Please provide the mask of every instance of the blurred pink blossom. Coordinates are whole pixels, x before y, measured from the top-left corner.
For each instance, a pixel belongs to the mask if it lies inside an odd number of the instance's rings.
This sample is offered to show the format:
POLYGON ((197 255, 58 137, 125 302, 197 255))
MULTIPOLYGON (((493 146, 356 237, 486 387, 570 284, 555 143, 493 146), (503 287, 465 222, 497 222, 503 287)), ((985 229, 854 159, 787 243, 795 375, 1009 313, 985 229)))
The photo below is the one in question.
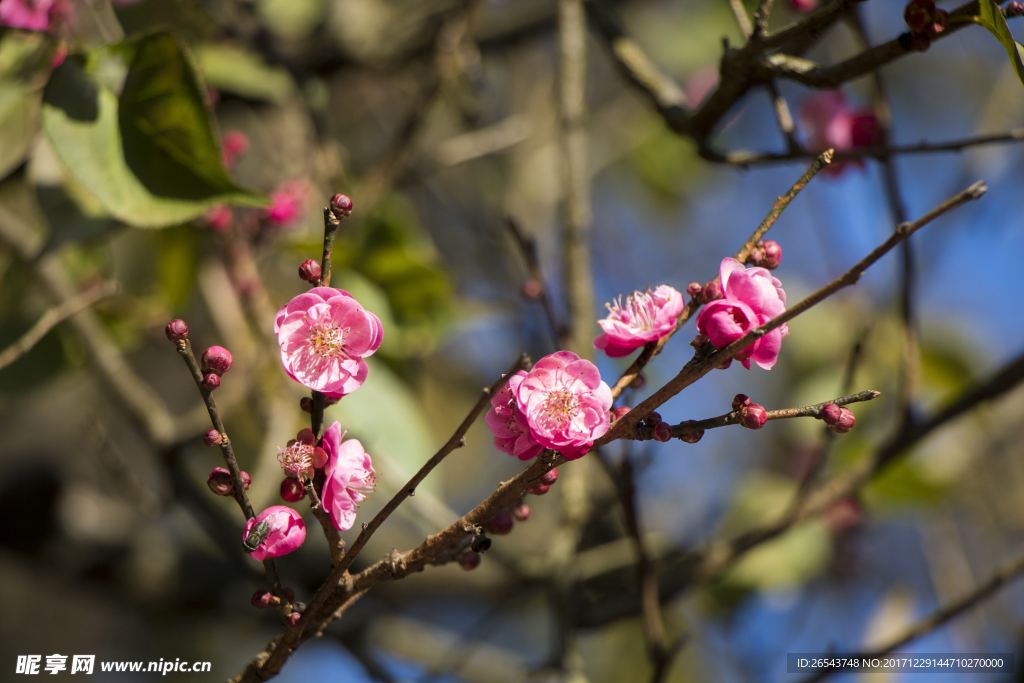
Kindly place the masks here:
POLYGON ((256 525, 265 520, 269 522, 269 532, 265 539, 259 544, 255 551, 249 553, 251 557, 261 561, 268 557, 278 557, 294 551, 301 546, 304 541, 306 533, 305 526, 300 514, 296 511, 286 506, 270 506, 257 516, 247 521, 243 534, 244 541, 256 525))
POLYGON ((382 339, 382 325, 377 316, 363 309, 361 305, 345 291, 327 287, 316 287, 296 297, 278 311, 275 320, 275 330, 280 346, 282 363, 287 373, 298 382, 329 397, 341 397, 358 389, 366 379, 369 370, 363 358, 373 354, 380 346, 382 339))
MULTIPOLYGON (((848 106, 842 93, 837 90, 817 91, 805 97, 799 105, 798 117, 807 134, 807 145, 811 150, 820 151, 831 148, 841 151, 870 147, 878 142, 880 130, 874 113, 868 108, 855 108, 848 106)), ((835 161, 822 171, 833 175, 839 174, 850 164, 863 167, 864 161, 859 159, 851 161, 835 161)))
POLYGON ((808 12, 812 11, 818 7, 819 1, 817 0, 790 0, 790 5, 796 10, 802 12, 808 12))
POLYGON ((300 218, 304 212, 305 205, 311 193, 310 184, 303 178, 289 180, 283 183, 269 196, 273 204, 263 212, 265 216, 271 224, 280 227, 294 222, 300 218))
POLYGON ((46 31, 50 29, 52 15, 61 12, 61 0, 0 0, 0 25, 35 31, 46 31))
POLYGON ((618 357, 625 356, 648 342, 656 340, 671 332, 684 305, 682 295, 672 287, 665 285, 660 285, 652 291, 635 292, 623 301, 621 296, 612 304, 605 304, 609 311, 608 316, 598 322, 603 331, 593 342, 594 347, 605 351, 609 357, 618 357))
MULTIPOLYGON (((776 317, 785 311, 786 297, 779 280, 773 277, 769 271, 763 268, 744 269, 743 265, 734 258, 724 258, 720 267, 721 286, 724 297, 706 304, 697 319, 698 332, 707 336, 716 347, 723 348, 753 329, 776 317)), ((771 369, 777 361, 782 339, 788 332, 788 326, 782 325, 753 343, 736 356, 749 369, 751 360, 764 369, 771 369)))
POLYGON ((543 448, 532 435, 525 416, 515 403, 514 394, 519 385, 528 374, 524 371, 518 371, 498 393, 491 397, 491 407, 485 415, 485 421, 494 435, 494 444, 501 451, 525 461, 534 458, 542 452, 543 448))
POLYGON ((357 504, 365 499, 365 493, 372 492, 375 488, 377 476, 372 466, 371 459, 358 440, 352 439, 343 442, 344 435, 338 422, 334 422, 325 432, 322 443, 329 457, 325 470, 327 478, 323 488, 322 503, 335 527, 340 530, 350 529, 355 521, 357 504))
POLYGON ((613 401, 609 386, 601 379, 597 366, 569 351, 560 351, 541 359, 519 383, 514 395, 534 438, 544 447, 554 449, 568 459, 576 459, 587 453, 594 440, 605 434, 610 425, 609 411, 613 401))
POLYGON ((233 224, 233 211, 228 207, 223 205, 219 205, 212 208, 205 214, 203 218, 212 230, 220 232, 226 231, 233 224))
POLYGON ((229 131, 223 136, 222 145, 222 158, 224 166, 229 169, 234 166, 240 156, 244 154, 249 149, 250 143, 249 138, 243 133, 239 131, 229 131))

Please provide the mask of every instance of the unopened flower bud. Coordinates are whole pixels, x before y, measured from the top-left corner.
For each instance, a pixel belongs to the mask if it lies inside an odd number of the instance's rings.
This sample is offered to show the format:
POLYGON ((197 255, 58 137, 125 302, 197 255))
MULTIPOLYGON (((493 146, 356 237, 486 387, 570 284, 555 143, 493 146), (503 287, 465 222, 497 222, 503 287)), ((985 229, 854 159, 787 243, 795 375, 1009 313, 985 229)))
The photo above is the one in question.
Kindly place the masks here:
POLYGON ((557 468, 553 468, 540 477, 539 481, 539 485, 545 486, 549 486, 554 484, 558 480, 559 474, 557 468))
POLYGON ((854 413, 845 407, 840 409, 840 415, 836 424, 829 426, 833 431, 840 434, 849 432, 854 427, 856 419, 854 413))
POLYGON ((513 509, 512 514, 517 521, 523 522, 528 520, 531 514, 531 510, 529 506, 524 503, 521 503, 514 508, 513 509))
POLYGON ((296 502, 304 498, 306 494, 302 483, 298 478, 288 477, 282 481, 280 488, 281 497, 288 502, 296 502))
POLYGON ((481 555, 477 552, 470 550, 460 555, 458 559, 459 564, 464 570, 469 571, 475 569, 481 562, 481 555))
POLYGON ((621 406, 614 408, 610 411, 611 415, 611 419, 614 421, 620 419, 628 413, 631 409, 627 406, 621 406))
POLYGON ((546 494, 551 487, 548 485, 536 485, 528 488, 526 492, 533 495, 542 495, 546 494))
POLYGON ((213 493, 220 496, 231 496, 234 492, 233 481, 230 473, 226 468, 218 467, 213 470, 208 477, 207 485, 213 493))
POLYGON ((700 302, 704 304, 723 298, 723 294, 719 283, 713 280, 707 283, 704 287, 701 294, 700 302))
POLYGON ((775 240, 765 240, 761 245, 764 255, 762 266, 769 270, 774 270, 780 265, 782 253, 781 247, 775 240))
POLYGON ((935 10, 935 5, 933 0, 913 0, 906 5, 904 13, 904 20, 913 33, 922 33, 928 29, 932 18, 932 14, 935 10))
POLYGON ((336 404, 340 401, 340 397, 329 397, 325 396, 323 400, 324 406, 326 408, 332 406, 336 404))
POLYGON ((315 438, 313 434, 312 429, 308 428, 304 428, 297 433, 296 439, 297 441, 306 445, 313 445, 315 442, 315 438))
POLYGON ((203 438, 205 445, 212 447, 218 445, 222 442, 222 434, 216 429, 211 428, 205 432, 203 438))
POLYGON ((315 284, 318 282, 322 271, 319 262, 312 259, 310 259, 303 262, 299 267, 298 271, 300 279, 315 284))
POLYGON ((305 396, 300 399, 300 409, 304 412, 312 414, 314 407, 314 403, 311 397, 305 396))
POLYGON ((351 198, 346 195, 338 193, 331 198, 330 208, 335 217, 339 220, 350 215, 353 209, 353 203, 351 198))
POLYGON ((687 293, 692 297, 697 297, 702 293, 703 287, 697 282, 691 282, 687 287, 687 293))
POLYGON ((294 590, 288 587, 284 587, 282 590, 282 597, 286 602, 291 603, 295 603, 295 595, 294 590))
POLYGON ((764 250, 758 245, 751 249, 746 258, 746 264, 757 267, 762 267, 765 257, 764 250))
POLYGON ((747 395, 743 394, 737 394, 732 401, 732 411, 737 411, 746 406, 751 405, 752 401, 747 395))
POLYGON ((322 468, 327 464, 329 457, 326 451, 318 446, 314 448, 311 458, 311 463, 314 468, 322 468))
POLYGON ((927 51, 930 47, 931 39, 927 34, 919 33, 915 33, 910 36, 909 48, 914 51, 921 52, 927 51))
POLYGON ((931 13, 931 22, 929 26, 929 30, 931 34, 939 34, 945 31, 948 25, 948 12, 941 9, 937 9, 931 13))
POLYGON ((205 374, 202 384, 207 391, 212 391, 216 389, 220 386, 221 380, 220 376, 213 373, 205 374))
POLYGON ((752 403, 742 407, 739 412, 739 421, 741 425, 749 429, 759 429, 763 427, 767 420, 767 412, 760 404, 752 403))
POLYGON ((841 408, 833 403, 825 403, 820 410, 819 416, 826 424, 830 426, 838 424, 841 414, 841 408))
POLYGON ((285 617, 288 626, 293 627, 297 627, 301 622, 302 618, 302 614, 299 612, 293 612, 285 617))
POLYGON ((506 535, 510 533, 514 526, 514 521, 512 516, 509 512, 502 510, 497 513, 486 523, 485 527, 488 532, 497 535, 506 535))
POLYGON ((716 369, 725 370, 729 369, 733 361, 733 357, 719 363, 716 367, 716 369))
POLYGON ((637 390, 642 389, 645 384, 646 380, 644 374, 638 374, 629 385, 631 389, 637 390))
POLYGON ((643 423, 649 426, 654 426, 663 421, 659 413, 655 411, 653 411, 643 418, 643 423))
MULTIPOLYGON (((701 429, 697 430, 685 430, 679 437, 680 440, 690 444, 694 444, 700 441, 703 436, 705 430, 701 429)), ((690 420, 686 423, 691 423, 695 421, 690 420)))
POLYGON ((165 328, 165 334, 170 341, 175 342, 188 338, 188 328, 186 323, 180 319, 175 319, 168 323, 165 328))
POLYGON ((539 299, 542 294, 543 290, 541 283, 532 277, 523 283, 521 287, 521 292, 524 297, 533 300, 539 299))
POLYGON ((1004 9, 1004 12, 1007 17, 1011 17, 1024 15, 1024 3, 1016 1, 1007 4, 1004 9))
POLYGON ((262 590, 258 590, 252 595, 251 604, 258 609, 263 609, 269 607, 271 604, 273 597, 272 593, 269 590, 263 589, 262 590))
POLYGON ((201 366, 204 372, 211 372, 221 376, 228 371, 232 365, 233 359, 231 353, 225 348, 218 346, 211 346, 202 355, 201 362, 201 366))
POLYGON ((653 431, 653 438, 660 442, 668 442, 672 436, 672 426, 666 422, 660 422, 655 427, 653 431))

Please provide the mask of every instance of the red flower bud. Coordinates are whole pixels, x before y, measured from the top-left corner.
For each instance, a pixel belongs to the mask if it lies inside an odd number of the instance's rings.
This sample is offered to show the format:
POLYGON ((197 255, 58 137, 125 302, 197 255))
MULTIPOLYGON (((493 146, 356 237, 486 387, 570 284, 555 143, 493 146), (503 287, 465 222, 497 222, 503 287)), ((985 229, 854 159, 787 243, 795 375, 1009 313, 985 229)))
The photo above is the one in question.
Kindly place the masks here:
POLYGON ((839 422, 841 414, 841 408, 833 403, 825 403, 820 410, 819 417, 828 425, 834 425, 839 422))
POLYGON ((715 300, 723 298, 723 295, 720 284, 716 281, 711 281, 705 285, 702 291, 700 299, 700 303, 705 304, 715 300))
POLYGON ((643 420, 643 424, 644 423, 650 426, 654 426, 663 421, 659 413, 655 411, 651 411, 643 420))
POLYGON ((854 413, 845 407, 840 409, 840 415, 837 423, 829 426, 833 431, 840 434, 849 432, 854 427, 856 419, 854 413))
POLYGON ((233 481, 230 473, 226 468, 218 467, 213 470, 208 477, 207 485, 213 493, 220 496, 231 496, 234 494, 233 481))
POLYGON ((481 562, 481 554, 471 550, 460 555, 458 559, 459 564, 464 570, 469 571, 475 569, 481 562))
POLYGON ((781 261, 782 252, 781 247, 775 240, 768 240, 761 243, 764 254, 763 267, 769 270, 773 270, 777 268, 781 261))
POLYGON ((540 477, 539 481, 539 485, 545 486, 549 486, 553 484, 558 480, 559 474, 557 468, 553 468, 540 477))
POLYGON ((514 520, 509 512, 502 510, 497 513, 486 523, 485 528, 488 532, 497 535, 506 535, 510 533, 514 526, 514 520))
POLYGON ((271 604, 273 596, 269 590, 264 589, 258 590, 252 595, 251 604, 258 609, 263 609, 269 607, 271 604))
POLYGON ((629 385, 631 389, 637 390, 642 389, 646 382, 644 374, 638 374, 629 385))
POLYGON ((655 426, 653 433, 653 438, 660 442, 668 442, 672 436, 672 428, 670 424, 666 422, 661 422, 655 426))
POLYGON ((312 259, 310 259, 303 262, 299 267, 298 271, 300 279, 308 282, 314 284, 318 282, 322 271, 319 262, 312 259))
POLYGON ((927 30, 931 22, 932 14, 935 10, 935 5, 933 0, 912 0, 906 7, 904 13, 904 20, 913 33, 922 33, 927 30))
POLYGON ((937 9, 931 13, 931 23, 929 27, 930 34, 938 34, 944 32, 948 24, 948 12, 941 9, 937 9))
POLYGON ((207 391, 212 391, 216 389, 220 386, 221 380, 220 376, 213 373, 205 374, 202 384, 207 391))
POLYGON ((1011 17, 1024 15, 1024 3, 1018 1, 1014 1, 1007 4, 1004 9, 1004 12, 1007 17, 1011 17))
POLYGON ((732 411, 737 411, 746 406, 751 405, 752 401, 747 395, 743 394, 737 394, 732 401, 732 411))
POLYGON ((521 503, 513 509, 512 513, 516 520, 522 522, 526 521, 530 518, 531 510, 529 506, 524 503, 521 503))
POLYGON ((300 399, 300 409, 304 412, 312 414, 314 408, 314 404, 313 399, 307 396, 300 399))
POLYGON ((297 502, 305 497, 306 494, 302 482, 296 478, 288 477, 282 481, 280 488, 281 497, 288 502, 297 502))
POLYGON ((543 292, 543 288, 540 282, 533 278, 526 280, 521 287, 521 292, 524 297, 528 299, 535 300, 540 298, 543 292))
POLYGON ((301 622, 302 614, 298 612, 293 612, 285 617, 286 624, 291 627, 297 627, 301 622))
POLYGON ((692 297, 697 297, 702 293, 703 287, 697 282, 691 282, 687 287, 687 293, 692 297))
POLYGON ((222 435, 218 430, 211 428, 204 433, 204 442, 207 446, 212 447, 218 445, 222 442, 222 435))
MULTIPOLYGON (((679 438, 680 440, 690 444, 694 444, 700 441, 704 434, 705 430, 701 429, 699 430, 686 430, 679 438)), ((686 422, 689 423, 694 423, 693 419, 686 422)))
POLYGON ((909 46, 912 51, 924 52, 928 50, 930 46, 931 40, 927 34, 919 33, 915 33, 911 35, 909 46))
POLYGON ((612 421, 620 419, 628 413, 631 409, 627 406, 622 406, 611 409, 611 417, 612 421))
POLYGON ((232 365, 233 359, 231 353, 225 348, 218 346, 211 346, 202 355, 201 362, 201 366, 204 372, 211 372, 221 376, 228 371, 232 365))
POLYGON ((334 194, 331 200, 330 208, 335 217, 339 220, 350 215, 353 209, 353 202, 351 198, 343 194, 334 194))
POLYGON ((526 492, 530 494, 537 495, 544 495, 551 488, 550 485, 537 485, 528 488, 526 492))
POLYGON ((759 429, 763 427, 767 420, 767 412, 760 404, 753 403, 742 407, 739 412, 739 421, 741 425, 749 429, 759 429))
POLYGON ((188 328, 186 323, 180 319, 175 319, 168 323, 165 328, 165 334, 170 341, 175 342, 188 338, 188 328))

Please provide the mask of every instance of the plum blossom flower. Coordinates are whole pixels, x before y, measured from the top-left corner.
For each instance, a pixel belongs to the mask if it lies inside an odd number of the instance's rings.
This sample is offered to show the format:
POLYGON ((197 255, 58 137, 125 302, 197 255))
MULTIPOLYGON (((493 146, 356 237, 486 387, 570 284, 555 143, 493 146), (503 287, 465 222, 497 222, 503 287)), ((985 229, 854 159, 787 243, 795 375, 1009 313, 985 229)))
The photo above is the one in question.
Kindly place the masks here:
POLYGON ((303 178, 289 180, 283 183, 269 195, 273 205, 264 210, 264 216, 274 226, 281 227, 292 223, 299 219, 304 212, 304 207, 311 191, 309 183, 303 178))
POLYGON ((358 389, 366 379, 368 371, 364 358, 373 354, 380 346, 382 339, 382 325, 377 316, 363 309, 361 305, 345 291, 328 287, 316 287, 296 297, 278 311, 274 327, 280 346, 282 363, 287 373, 298 382, 329 397, 342 397, 358 389))
POLYGON ((358 440, 352 439, 342 442, 345 435, 341 430, 340 423, 334 422, 325 432, 322 443, 328 455, 328 461, 325 467, 327 478, 323 488, 322 502, 336 528, 340 530, 350 529, 355 521, 357 504, 365 499, 364 494, 375 490, 377 476, 373 468, 370 456, 366 454, 362 445, 358 440))
POLYGON ((643 292, 635 292, 623 301, 621 296, 611 304, 606 304, 609 316, 597 322, 604 332, 593 341, 594 347, 603 350, 611 357, 625 356, 648 342, 657 340, 672 331, 684 305, 682 295, 669 285, 660 285, 652 291, 648 288, 643 292))
MULTIPOLYGON (((779 280, 773 277, 769 271, 763 268, 745 268, 740 262, 733 258, 724 258, 720 267, 721 288, 724 298, 712 301, 705 305, 697 320, 698 331, 709 338, 716 347, 723 348, 753 329, 776 317, 785 311, 786 297, 779 280)), ((782 325, 753 343, 736 356, 748 370, 751 360, 763 369, 771 369, 776 362, 783 337, 788 334, 788 326, 782 325)))
MULTIPOLYGON (((880 128, 876 117, 870 109, 852 107, 847 104, 842 93, 836 89, 811 93, 801 101, 798 112, 800 121, 808 133, 807 147, 819 151, 831 148, 841 151, 870 147, 879 141, 880 128)), ((850 163, 861 168, 864 164, 863 160, 858 159, 850 161, 836 161, 822 171, 834 175, 839 175, 850 163)))
POLYGON ((524 416, 534 439, 545 448, 554 449, 568 459, 577 459, 587 453, 595 440, 607 432, 610 422, 609 413, 613 400, 609 386, 601 380, 599 372, 594 364, 568 351, 559 351, 540 360, 518 384, 514 393, 516 401, 524 416))
POLYGON ((261 561, 268 557, 278 557, 294 551, 301 546, 304 541, 306 533, 305 526, 300 514, 296 511, 286 506, 270 506, 257 516, 247 521, 243 534, 243 542, 261 522, 268 521, 269 530, 265 538, 259 542, 255 550, 248 554, 255 559, 261 561))
POLYGON ((523 461, 530 460, 542 452, 543 448, 532 435, 525 416, 516 404, 513 393, 528 373, 520 370, 511 377, 501 390, 491 397, 491 407, 485 415, 485 421, 494 435, 494 444, 498 449, 523 461))
POLYGON ((223 136, 221 152, 223 165, 229 169, 233 167, 240 156, 244 155, 248 151, 250 144, 249 138, 243 133, 239 131, 233 130, 228 132, 223 136))

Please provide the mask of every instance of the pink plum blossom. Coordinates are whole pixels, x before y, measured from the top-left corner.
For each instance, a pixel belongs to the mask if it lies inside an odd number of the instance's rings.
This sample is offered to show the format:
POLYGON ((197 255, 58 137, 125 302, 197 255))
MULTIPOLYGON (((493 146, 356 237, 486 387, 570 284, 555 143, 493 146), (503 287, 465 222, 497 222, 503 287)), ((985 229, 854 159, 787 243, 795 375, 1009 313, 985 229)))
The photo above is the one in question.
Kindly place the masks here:
POLYGON ((0 0, 0 25, 34 31, 46 31, 50 29, 51 21, 51 15, 59 13, 63 4, 60 0, 0 0))
POLYGON ((377 316, 363 309, 361 305, 345 291, 328 287, 316 287, 292 299, 277 312, 274 329, 280 345, 282 363, 287 373, 298 382, 329 397, 339 398, 359 389, 369 372, 364 358, 373 354, 380 346, 382 339, 382 325, 377 316))
POLYGON ((500 391, 491 397, 491 407, 485 415, 485 421, 494 435, 494 444, 501 451, 525 461, 534 458, 542 452, 543 448, 532 435, 525 416, 516 404, 513 395, 527 373, 523 371, 517 371, 500 391))
POLYGON ((311 191, 308 181, 300 178, 287 181, 281 184, 270 196, 272 203, 270 207, 264 210, 264 215, 272 225, 280 227, 294 222, 300 218, 304 212, 304 207, 311 191))
POLYGON ((208 210, 203 218, 210 228, 218 232, 224 232, 233 224, 233 213, 231 209, 224 205, 217 205, 208 210))
MULTIPOLYGON (((773 277, 769 271, 763 268, 746 268, 734 258, 724 258, 720 267, 721 288, 724 298, 707 303, 696 320, 698 331, 707 336, 716 347, 723 348, 753 329, 776 317, 785 311, 786 297, 779 280, 773 277)), ((753 343, 736 356, 749 369, 751 360, 763 369, 771 369, 776 362, 782 339, 788 332, 788 326, 782 325, 753 343)))
POLYGON ((322 443, 328 454, 328 461, 325 467, 326 481, 323 488, 322 502, 336 528, 340 530, 350 529, 355 521, 357 504, 365 499, 365 493, 374 491, 376 482, 376 475, 369 455, 365 453, 363 446, 358 440, 352 439, 343 442, 344 435, 338 422, 334 422, 325 432, 322 443))
POLYGON ((609 413, 613 400, 609 386, 601 380, 597 366, 569 351, 559 351, 540 360, 518 384, 514 393, 516 403, 522 411, 534 439, 545 448, 554 449, 568 459, 576 459, 588 452, 594 440, 606 433, 610 423, 609 413))
POLYGON ((621 296, 611 304, 606 304, 609 316, 597 322, 604 332, 594 340, 593 347, 604 350, 610 358, 625 356, 648 342, 654 341, 671 332, 684 306, 682 295, 671 286, 661 285, 651 291, 635 292, 623 301, 621 296))
POLYGON ((242 132, 233 130, 228 132, 223 136, 221 153, 223 163, 226 168, 230 168, 234 166, 240 156, 243 155, 248 151, 250 144, 249 138, 242 132))
POLYGON ((790 0, 790 5, 796 10, 802 12, 808 12, 812 11, 818 7, 818 0, 790 0))
POLYGON ((300 514, 296 511, 286 506, 270 506, 257 516, 247 521, 243 534, 243 541, 247 537, 256 525, 265 520, 269 522, 270 532, 254 551, 248 554, 255 559, 261 561, 268 557, 278 557, 294 551, 301 546, 304 541, 306 533, 305 526, 300 514))
MULTIPOLYGON (((841 151, 870 147, 878 142, 880 130, 876 117, 870 109, 852 107, 847 104, 842 93, 836 89, 811 93, 801 101, 798 112, 799 120, 806 130, 808 148, 819 151, 831 148, 841 151)), ((833 162, 822 171, 837 176, 850 164, 861 167, 865 164, 862 160, 833 162)))

